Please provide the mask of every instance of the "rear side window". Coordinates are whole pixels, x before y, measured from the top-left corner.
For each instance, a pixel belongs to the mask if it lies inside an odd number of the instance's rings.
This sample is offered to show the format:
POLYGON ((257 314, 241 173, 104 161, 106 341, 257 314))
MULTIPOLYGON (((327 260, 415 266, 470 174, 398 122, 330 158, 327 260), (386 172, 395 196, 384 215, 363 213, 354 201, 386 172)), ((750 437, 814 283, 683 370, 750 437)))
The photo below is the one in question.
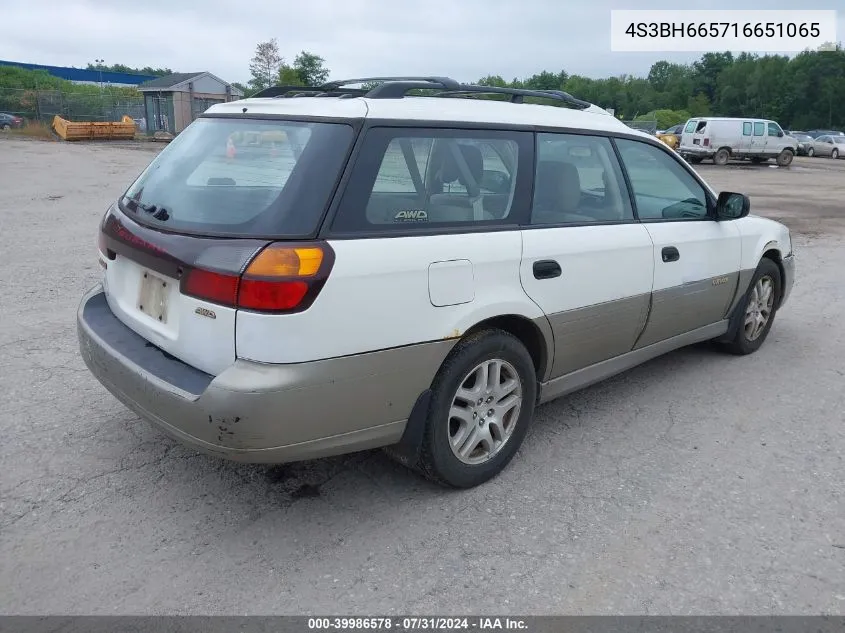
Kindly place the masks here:
POLYGON ((568 134, 542 133, 537 135, 537 163, 531 220, 532 224, 569 224, 576 223, 633 221, 633 213, 623 176, 610 140, 606 138, 568 134))
POLYGON ((751 136, 752 134, 752 123, 750 122, 744 122, 743 125, 743 135, 746 136, 751 136))
POLYGON ((305 237, 315 232, 343 167, 354 136, 354 129, 348 124, 246 119, 200 118, 190 125, 163 150, 121 198, 121 208, 140 222, 170 231, 210 235, 254 237, 305 237))
POLYGON ((765 131, 765 123, 761 122, 754 122, 754 131, 753 136, 763 136, 765 131))
POLYGON ((516 188, 530 186, 530 165, 532 134, 504 131, 401 128, 374 128, 368 131, 332 225, 333 233, 387 232, 415 228, 508 224, 515 224, 517 212, 525 208, 525 196, 515 196, 516 188))

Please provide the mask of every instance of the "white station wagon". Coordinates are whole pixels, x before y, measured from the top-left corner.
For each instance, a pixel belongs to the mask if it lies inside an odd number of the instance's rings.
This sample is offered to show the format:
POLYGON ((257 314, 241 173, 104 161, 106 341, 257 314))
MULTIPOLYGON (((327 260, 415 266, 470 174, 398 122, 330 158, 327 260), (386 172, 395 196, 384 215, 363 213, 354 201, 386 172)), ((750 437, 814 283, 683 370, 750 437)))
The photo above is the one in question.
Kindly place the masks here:
POLYGON ((445 486, 470 487, 492 478, 508 464, 526 435, 536 406, 684 346, 713 339, 735 354, 748 354, 760 348, 794 283, 794 261, 789 230, 777 222, 749 215, 749 198, 736 192, 716 194, 680 157, 658 140, 631 129, 602 110, 562 92, 481 87, 438 77, 354 79, 310 89, 271 88, 255 98, 213 106, 163 150, 102 218, 99 245, 103 282, 85 295, 78 310, 79 347, 88 367, 106 388, 140 416, 194 449, 240 462, 280 463, 383 447, 406 464, 445 486))

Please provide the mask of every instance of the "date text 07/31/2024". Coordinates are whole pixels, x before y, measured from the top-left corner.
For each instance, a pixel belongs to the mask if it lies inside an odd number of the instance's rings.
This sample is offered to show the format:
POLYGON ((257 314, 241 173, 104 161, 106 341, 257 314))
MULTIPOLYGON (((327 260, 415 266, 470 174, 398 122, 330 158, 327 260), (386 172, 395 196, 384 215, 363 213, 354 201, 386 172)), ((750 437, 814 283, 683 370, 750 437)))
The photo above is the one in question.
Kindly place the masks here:
POLYGON ((476 630, 480 631, 491 630, 527 630, 527 624, 524 619, 507 617, 420 617, 405 616, 401 617, 326 617, 308 618, 308 630, 341 631, 382 630, 411 631, 426 630, 434 631, 441 630, 476 630))

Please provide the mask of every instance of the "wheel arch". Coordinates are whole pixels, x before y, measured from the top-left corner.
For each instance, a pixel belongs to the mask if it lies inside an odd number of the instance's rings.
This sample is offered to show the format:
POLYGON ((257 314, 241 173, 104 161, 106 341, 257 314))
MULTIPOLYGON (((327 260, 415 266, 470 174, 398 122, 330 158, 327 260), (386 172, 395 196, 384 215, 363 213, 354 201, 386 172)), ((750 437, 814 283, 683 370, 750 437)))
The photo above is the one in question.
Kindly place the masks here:
POLYGON ((478 332, 485 329, 499 329, 507 332, 514 336, 524 344, 534 363, 538 381, 543 381, 553 359, 554 350, 553 335, 550 324, 545 316, 534 319, 515 314, 505 314, 485 319, 475 324, 464 333, 464 337, 478 332))
MULTIPOLYGON (((764 246, 760 261, 764 259, 769 259, 774 262, 777 266, 780 274, 781 280, 784 280, 786 275, 783 263, 783 256, 779 244, 773 241, 768 243, 764 246)), ((779 308, 782 301, 784 292, 783 283, 781 283, 777 298, 777 307, 779 308)))

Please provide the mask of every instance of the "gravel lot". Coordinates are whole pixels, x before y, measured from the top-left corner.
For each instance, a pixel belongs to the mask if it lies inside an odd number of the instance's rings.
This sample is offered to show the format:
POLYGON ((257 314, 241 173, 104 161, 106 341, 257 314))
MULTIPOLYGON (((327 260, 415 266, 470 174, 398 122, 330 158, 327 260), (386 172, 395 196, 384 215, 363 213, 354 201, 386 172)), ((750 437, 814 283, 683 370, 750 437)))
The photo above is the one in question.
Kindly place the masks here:
POLYGON ((750 192, 755 212, 783 220, 797 232, 798 281, 765 346, 752 357, 730 358, 704 346, 679 351, 539 410, 535 426, 513 465, 495 481, 472 491, 447 493, 395 465, 377 452, 274 468, 234 465, 199 456, 162 437, 119 404, 88 373, 78 355, 74 316, 80 296, 97 280, 96 225, 106 206, 154 155, 132 146, 62 144, 0 138, 0 349, 0 613, 106 614, 475 613, 782 614, 845 613, 845 423, 845 337, 841 320, 845 307, 841 271, 845 270, 845 161, 797 159, 791 168, 699 167, 716 188, 750 192))

